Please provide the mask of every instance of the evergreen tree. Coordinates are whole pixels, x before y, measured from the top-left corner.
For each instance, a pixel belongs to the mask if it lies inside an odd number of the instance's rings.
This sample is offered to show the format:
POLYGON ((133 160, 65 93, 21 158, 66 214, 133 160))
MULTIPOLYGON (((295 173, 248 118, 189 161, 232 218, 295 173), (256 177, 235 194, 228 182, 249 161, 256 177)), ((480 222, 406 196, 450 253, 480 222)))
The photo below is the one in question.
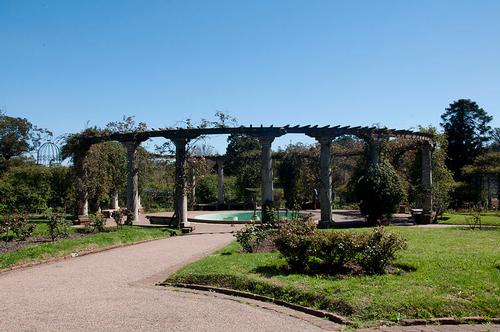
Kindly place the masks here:
POLYGON ((441 126, 443 127, 448 140, 447 155, 447 166, 453 173, 456 180, 463 180, 462 170, 465 165, 471 164, 478 155, 482 152, 484 145, 489 139, 489 135, 491 128, 488 124, 492 119, 485 110, 479 107, 476 102, 466 99, 460 99, 451 103, 441 117, 442 121, 441 126))

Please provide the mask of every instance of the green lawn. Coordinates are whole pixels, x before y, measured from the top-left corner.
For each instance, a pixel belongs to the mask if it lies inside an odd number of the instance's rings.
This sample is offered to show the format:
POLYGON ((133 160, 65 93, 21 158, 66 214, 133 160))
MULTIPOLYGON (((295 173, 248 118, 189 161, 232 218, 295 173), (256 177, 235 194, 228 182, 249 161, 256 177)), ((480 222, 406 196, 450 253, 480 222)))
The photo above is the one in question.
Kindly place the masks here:
MULTIPOLYGON (((442 218, 437 223, 444 224, 468 225, 466 217, 471 214, 463 213, 445 213, 442 218)), ((500 226, 500 212, 483 212, 482 215, 482 224, 488 226, 500 226)))
POLYGON ((184 267, 169 278, 167 282, 193 283, 225 287, 253 292, 308 306, 337 312, 363 325, 370 325, 380 319, 396 321, 407 318, 425 318, 451 316, 458 317, 477 315, 492 317, 500 317, 500 229, 476 231, 458 229, 405 228, 390 227, 391 230, 400 234, 408 240, 408 249, 399 255, 397 263, 405 270, 398 274, 375 276, 356 276, 342 277, 315 275, 289 274, 279 267, 284 265, 284 260, 276 253, 243 254, 236 242, 208 257, 184 267))
MULTIPOLYGON (((131 226, 124 226, 120 229, 116 229, 106 232, 93 234, 85 236, 53 242, 49 242, 23 248, 10 253, 0 254, 0 270, 30 262, 44 260, 50 258, 67 256, 73 253, 81 253, 122 244, 127 244, 179 234, 179 232, 175 230, 163 228, 146 228, 131 226)), ((42 235, 46 235, 46 225, 43 223, 38 223, 35 233, 42 235)))

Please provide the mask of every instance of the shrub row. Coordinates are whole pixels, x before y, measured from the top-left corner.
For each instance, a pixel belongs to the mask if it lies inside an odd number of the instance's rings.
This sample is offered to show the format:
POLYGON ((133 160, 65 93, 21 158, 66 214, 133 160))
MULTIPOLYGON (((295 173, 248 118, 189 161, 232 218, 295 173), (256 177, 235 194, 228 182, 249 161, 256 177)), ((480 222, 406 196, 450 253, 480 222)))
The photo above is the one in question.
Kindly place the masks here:
POLYGON ((235 235, 237 240, 240 244, 245 252, 251 253, 263 251, 263 248, 271 244, 277 232, 277 224, 273 223, 265 223, 261 224, 254 224, 241 229, 235 235))
POLYGON ((274 240, 276 247, 285 258, 290 268, 295 271, 300 272, 311 269, 315 265, 328 273, 336 273, 354 267, 358 267, 368 274, 383 274, 386 266, 394 260, 397 252, 406 248, 406 241, 396 234, 388 232, 382 227, 377 227, 370 232, 356 233, 344 231, 329 232, 317 231, 313 222, 309 219, 304 220, 296 219, 280 224, 274 240))
POLYGON ((31 224, 26 214, 22 214, 14 213, 16 214, 11 214, 0 216, 0 235, 2 235, 2 239, 8 241, 12 240, 15 237, 8 233, 11 231, 19 241, 23 241, 32 235, 35 229, 35 225, 31 224))
POLYGON ((385 272, 386 266, 394 260, 397 252, 406 248, 406 241, 395 234, 388 232, 382 227, 377 227, 370 232, 356 233, 345 231, 317 231, 315 223, 309 218, 305 218, 279 222, 275 224, 253 225, 238 232, 236 236, 244 251, 249 252, 257 252, 264 242, 271 241, 286 260, 290 269, 297 272, 318 269, 324 272, 333 274, 352 269, 361 270, 368 274, 381 274, 385 272))

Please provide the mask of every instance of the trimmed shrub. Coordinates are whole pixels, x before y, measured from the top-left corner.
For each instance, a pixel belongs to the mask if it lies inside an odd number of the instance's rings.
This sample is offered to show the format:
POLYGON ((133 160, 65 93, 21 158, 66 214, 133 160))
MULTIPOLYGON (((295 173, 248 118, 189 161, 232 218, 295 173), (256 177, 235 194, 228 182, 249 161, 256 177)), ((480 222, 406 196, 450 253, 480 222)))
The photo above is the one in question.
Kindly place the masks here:
POLYGON ((133 221, 135 216, 133 211, 128 209, 125 209, 124 212, 126 217, 125 224, 125 225, 129 225, 129 226, 133 225, 133 221))
POLYGON ((247 226, 240 230, 235 234, 237 241, 242 247, 244 251, 249 253, 258 252, 269 251, 273 249, 273 239, 277 232, 276 226, 270 223, 266 223, 262 224, 254 225, 247 226))
POLYGON ((307 219, 303 220, 297 219, 282 223, 274 240, 276 247, 284 257, 292 270, 299 272, 310 270, 333 274, 344 270, 363 271, 368 274, 381 274, 385 272, 385 267, 395 259, 396 252, 406 248, 406 241, 396 234, 385 231, 381 226, 371 232, 358 234, 350 232, 319 232, 314 230, 314 223, 307 219))
POLYGON ((70 229, 71 225, 69 221, 66 219, 64 214, 58 214, 60 213, 52 214, 50 211, 47 215, 48 222, 47 223, 49 235, 52 241, 54 241, 61 238, 65 238, 69 236, 70 229))
POLYGON ((315 256, 321 260, 328 271, 336 271, 344 268, 347 263, 353 261, 359 246, 356 240, 355 234, 348 232, 322 232, 317 235, 315 243, 315 256))
POLYGON ((8 217, 9 219, 8 223, 7 223, 9 227, 15 235, 18 240, 23 241, 30 237, 34 231, 36 226, 30 223, 27 215, 14 214, 14 215, 8 217))
POLYGON ((0 215, 0 239, 4 241, 9 241, 14 237, 9 234, 10 226, 10 221, 11 223, 10 216, 8 215, 0 215))
POLYGON ((280 223, 277 234, 274 240, 274 243, 279 251, 285 258, 291 270, 299 272, 308 269, 309 258, 314 250, 314 241, 316 225, 309 216, 302 219, 293 219, 280 223))
POLYGON ((196 202, 204 204, 208 203, 212 203, 217 201, 217 175, 209 175, 204 177, 196 183, 196 202))
POLYGON ((124 209, 120 209, 113 211, 113 212, 112 216, 118 228, 121 228, 123 226, 124 222, 123 218, 124 218, 126 214, 124 209))
POLYGON ((403 187, 398 175, 390 163, 383 161, 374 166, 370 166, 365 174, 356 182, 355 193, 360 202, 360 211, 367 216, 368 223, 372 225, 380 224, 384 218, 389 218, 398 208, 400 203, 404 198, 404 194, 403 187))
POLYGON ((102 213, 98 212, 95 214, 89 214, 90 223, 89 226, 89 231, 92 232, 104 232, 105 230, 106 223, 106 219, 102 213))
POLYGON ((356 261, 364 270, 367 274, 383 274, 385 270, 386 265, 395 259, 396 252, 407 248, 407 242, 396 234, 388 232, 382 227, 377 227, 372 233, 365 233, 357 235, 357 248, 356 261))

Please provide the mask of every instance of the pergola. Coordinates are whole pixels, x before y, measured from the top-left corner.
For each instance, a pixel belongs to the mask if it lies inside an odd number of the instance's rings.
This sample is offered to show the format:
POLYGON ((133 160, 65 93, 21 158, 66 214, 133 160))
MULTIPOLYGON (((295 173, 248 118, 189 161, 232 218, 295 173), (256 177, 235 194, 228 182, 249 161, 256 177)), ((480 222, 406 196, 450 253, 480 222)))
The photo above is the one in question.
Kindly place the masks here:
MULTIPOLYGON (((380 143, 391 138, 410 138, 417 141, 422 152, 422 179, 423 195, 422 206, 424 220, 430 221, 432 213, 432 173, 431 159, 433 135, 406 130, 401 130, 373 127, 328 126, 321 127, 308 125, 304 126, 257 126, 251 126, 206 128, 185 128, 163 129, 136 132, 118 133, 102 136, 82 137, 80 143, 83 151, 87 151, 91 145, 107 141, 117 141, 122 143, 126 146, 128 159, 127 192, 127 209, 132 210, 137 221, 139 204, 138 189, 138 168, 136 154, 137 147, 143 142, 151 138, 162 137, 172 141, 175 146, 175 197, 174 204, 175 216, 181 226, 188 226, 185 165, 187 156, 186 147, 189 141, 205 135, 236 134, 242 134, 256 137, 261 145, 261 185, 262 207, 273 202, 273 181, 271 145, 275 138, 288 134, 304 134, 317 140, 320 145, 320 188, 319 192, 321 212, 319 227, 329 227, 332 223, 332 199, 331 144, 334 139, 346 135, 355 136, 364 140, 370 147, 370 163, 375 164, 379 163, 380 143)), ((219 202, 221 197, 223 166, 222 160, 218 160, 219 180, 219 202)))

